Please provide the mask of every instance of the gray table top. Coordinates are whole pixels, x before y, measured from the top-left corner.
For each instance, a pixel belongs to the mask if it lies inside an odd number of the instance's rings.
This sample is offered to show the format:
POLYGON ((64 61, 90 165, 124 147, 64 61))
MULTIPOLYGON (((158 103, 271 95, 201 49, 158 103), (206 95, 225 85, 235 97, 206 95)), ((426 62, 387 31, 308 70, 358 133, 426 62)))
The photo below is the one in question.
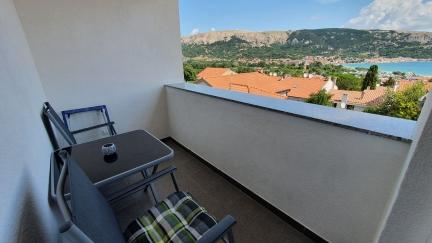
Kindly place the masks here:
POLYGON ((71 157, 75 160, 86 173, 90 179, 95 185, 100 186, 122 178, 159 164, 173 157, 174 153, 173 150, 151 134, 143 130, 137 130, 121 134, 63 148, 69 152, 71 157), (118 152, 114 158, 108 158, 103 155, 101 150, 101 146, 108 143, 114 143, 118 152))

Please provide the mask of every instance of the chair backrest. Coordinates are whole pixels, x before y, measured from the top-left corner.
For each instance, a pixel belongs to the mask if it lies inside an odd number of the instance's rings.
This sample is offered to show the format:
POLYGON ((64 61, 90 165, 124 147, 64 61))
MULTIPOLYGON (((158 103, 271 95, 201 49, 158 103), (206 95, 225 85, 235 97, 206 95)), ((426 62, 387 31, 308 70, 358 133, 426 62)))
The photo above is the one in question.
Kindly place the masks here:
POLYGON ((70 189, 72 222, 86 235, 95 242, 112 243, 125 242, 124 238, 113 211, 108 202, 100 192, 93 184, 82 169, 80 167, 72 158, 67 158, 70 189))
POLYGON ((106 127, 110 136, 117 135, 116 131, 114 127, 114 122, 111 121, 110 118, 106 105, 101 105, 97 106, 87 107, 82 108, 67 110, 61 111, 62 115, 63 121, 66 127, 66 128, 70 130, 72 134, 74 134, 78 133, 106 127), (82 113, 90 113, 92 112, 96 112, 103 115, 102 116, 102 117, 104 121, 103 123, 96 124, 88 127, 79 129, 75 131, 72 131, 71 127, 69 125, 71 116, 74 115, 82 113))
MULTIPOLYGON (((58 116, 56 112, 49 103, 50 102, 45 102, 43 108, 43 116, 45 116, 49 121, 49 125, 52 132, 52 128, 51 123, 55 126, 57 131, 59 132, 69 145, 72 145, 77 143, 75 138, 62 121, 60 117, 58 116)), ((55 136, 52 134, 50 134, 50 136, 55 136)), ((57 143, 57 147, 58 146, 58 142, 56 139, 57 143)))

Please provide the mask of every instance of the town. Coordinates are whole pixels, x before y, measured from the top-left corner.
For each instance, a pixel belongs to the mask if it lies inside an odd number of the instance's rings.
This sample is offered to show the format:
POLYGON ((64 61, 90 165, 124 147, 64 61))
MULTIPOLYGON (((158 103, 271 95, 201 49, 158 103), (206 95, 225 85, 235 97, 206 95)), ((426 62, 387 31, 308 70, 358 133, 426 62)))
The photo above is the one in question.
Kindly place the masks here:
MULTIPOLYGON (((415 98, 414 103, 418 100, 424 100, 426 93, 432 90, 432 82, 426 77, 412 77, 409 79, 402 79, 403 75, 397 74, 377 73, 378 82, 370 86, 365 86, 362 91, 354 90, 345 90, 338 86, 338 78, 330 76, 326 77, 315 73, 304 73, 302 77, 280 76, 275 72, 266 73, 263 68, 255 71, 240 73, 235 72, 229 68, 221 68, 207 67, 196 75, 196 79, 195 84, 204 85, 219 89, 223 89, 280 99, 301 101, 339 108, 372 113, 377 113, 379 106, 385 103, 386 99, 393 94, 404 94, 416 88, 420 90, 415 98)), ((419 108, 414 115, 404 115, 400 116, 393 114, 393 116, 415 120, 420 112, 419 108)), ((356 74, 366 76, 368 72, 356 70, 356 74)))

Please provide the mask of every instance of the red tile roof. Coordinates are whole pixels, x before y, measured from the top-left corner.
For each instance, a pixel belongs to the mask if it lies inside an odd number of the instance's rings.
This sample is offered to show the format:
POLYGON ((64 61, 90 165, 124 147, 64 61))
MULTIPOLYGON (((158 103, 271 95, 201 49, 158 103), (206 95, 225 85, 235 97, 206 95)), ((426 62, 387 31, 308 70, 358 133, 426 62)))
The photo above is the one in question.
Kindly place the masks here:
MULTIPOLYGON (((399 87, 398 85, 397 91, 402 91, 408 88, 412 85, 418 82, 423 80, 400 80, 399 83, 399 87)), ((424 81, 423 82, 428 92, 432 91, 432 82, 424 81)))
POLYGON ((235 72, 228 68, 213 68, 207 67, 209 68, 206 68, 197 75, 197 76, 199 79, 203 79, 211 77, 217 77, 229 75, 236 74, 235 72))
POLYGON ((326 82, 324 79, 316 77, 314 78, 291 78, 282 79, 279 77, 271 76, 258 72, 253 72, 249 73, 244 73, 232 75, 207 77, 203 79, 209 86, 222 89, 235 90, 233 91, 245 92, 277 98, 285 99, 287 96, 278 93, 287 93, 288 97, 305 99, 309 98, 310 94, 314 93, 322 89, 326 82))
POLYGON ((290 77, 280 81, 285 88, 286 89, 291 90, 288 92, 288 96, 291 97, 303 99, 306 99, 310 97, 310 95, 319 91, 323 88, 326 83, 326 81, 322 78, 318 77, 306 78, 300 78, 290 77))
POLYGON ((377 104, 382 101, 388 89, 389 88, 383 87, 378 87, 374 90, 355 91, 341 90, 333 90, 329 93, 332 94, 332 101, 338 102, 342 102, 341 101, 343 94, 347 94, 348 96, 348 100, 347 104, 350 105, 369 106, 377 104))

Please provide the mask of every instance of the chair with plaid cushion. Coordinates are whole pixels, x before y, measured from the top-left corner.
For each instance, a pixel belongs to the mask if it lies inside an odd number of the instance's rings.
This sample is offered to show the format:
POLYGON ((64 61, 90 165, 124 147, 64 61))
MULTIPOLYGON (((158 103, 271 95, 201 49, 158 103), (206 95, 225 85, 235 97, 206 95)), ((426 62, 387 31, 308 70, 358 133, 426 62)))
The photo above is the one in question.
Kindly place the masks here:
POLYGON ((170 167, 157 173, 137 184, 135 188, 125 193, 111 195, 106 199, 91 182, 85 173, 74 160, 69 157, 66 151, 62 151, 60 155, 64 162, 59 178, 56 192, 57 202, 64 221, 60 229, 60 242, 95 242, 108 243, 112 242, 155 243, 173 242, 186 243, 192 242, 205 243, 214 242, 221 240, 225 242, 234 243, 232 228, 235 223, 235 219, 229 215, 218 221, 196 202, 192 195, 179 191, 174 175, 176 167, 170 167), (160 178, 170 174, 176 191, 147 211, 147 213, 131 222, 122 234, 116 218, 109 203, 120 200, 148 186, 160 178), (67 175, 70 193, 70 202, 68 203, 64 196, 64 190, 67 175))

